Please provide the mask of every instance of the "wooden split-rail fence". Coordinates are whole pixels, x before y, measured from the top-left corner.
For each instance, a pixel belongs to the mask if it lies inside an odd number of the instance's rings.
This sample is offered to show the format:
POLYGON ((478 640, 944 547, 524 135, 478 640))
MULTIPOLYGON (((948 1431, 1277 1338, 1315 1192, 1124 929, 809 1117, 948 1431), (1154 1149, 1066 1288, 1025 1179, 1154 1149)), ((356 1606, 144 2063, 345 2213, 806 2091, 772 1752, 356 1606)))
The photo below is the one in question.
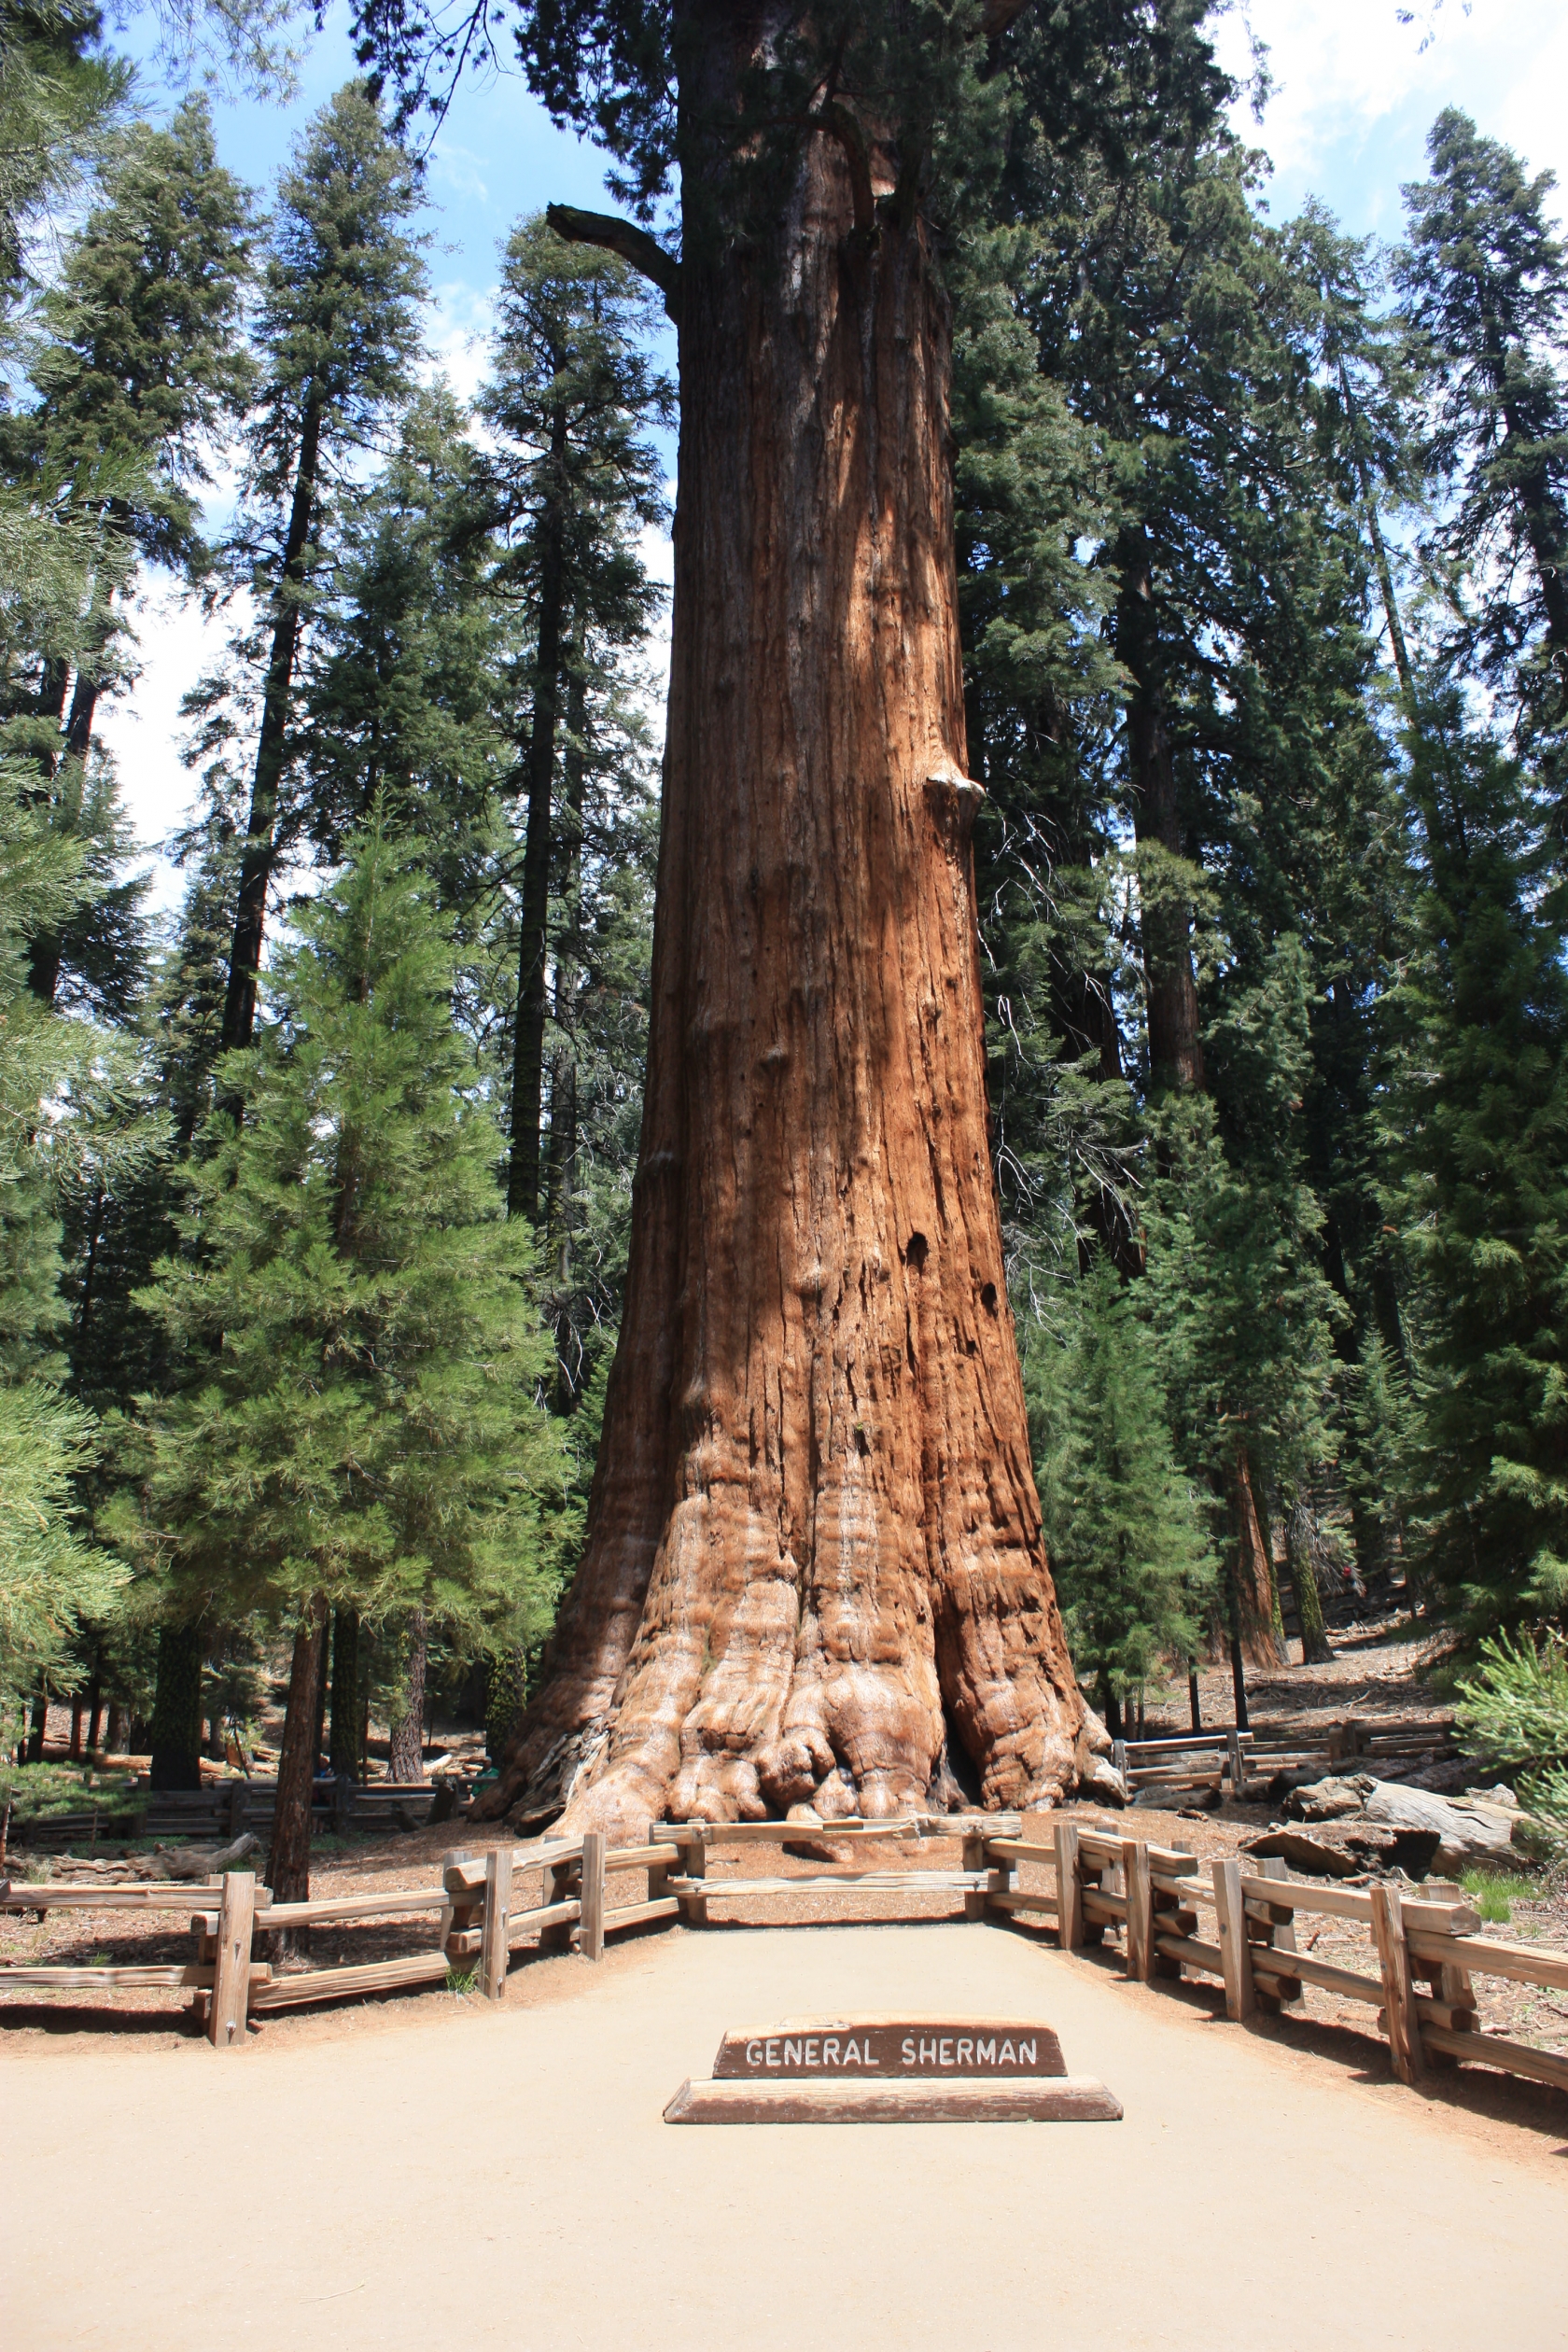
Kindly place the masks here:
MULTIPOLYGON (((199 1791, 105 1791, 105 1800, 80 1807, 69 1813, 17 1814, 9 1825, 12 1841, 36 1848, 46 1843, 56 1849, 110 1840, 147 1838, 234 1839, 248 1830, 265 1837, 273 1829, 276 1800, 276 1780, 234 1779, 210 1784, 199 1791)), ((318 1829, 374 1831, 425 1827, 435 1805, 448 1793, 442 1782, 357 1784, 343 1780, 315 1784, 312 1803, 313 1820, 318 1829)))
POLYGON ((1426 1893, 1388 1882, 1359 1889, 1291 1876, 1282 1861, 1242 1858, 1202 1863, 1190 1853, 1060 1816, 1047 1840, 1025 1838, 1019 1817, 995 1814, 877 1822, 653 1824, 644 1843, 608 1849, 602 1834, 447 1855, 432 1885, 274 1904, 251 1874, 231 1870, 218 1883, 111 1887, 0 1883, 0 1910, 186 1911, 195 1942, 189 1961, 151 1967, 0 1966, 0 1988, 103 1993, 161 1987, 187 1989, 216 2047, 240 2040, 247 2016, 325 2000, 456 1983, 497 2000, 521 1945, 600 1958, 608 1935, 679 1917, 697 1927, 739 1900, 946 1896, 971 1921, 1028 1919, 1054 1926, 1066 1952, 1121 1938, 1127 1976, 1152 1985, 1206 1976, 1223 1982, 1227 2016, 1241 2023, 1260 2012, 1286 2013, 1309 1984, 1373 2008, 1400 2079, 1412 2083, 1442 2062, 1469 2059, 1568 2091, 1568 2059, 1480 2030, 1473 1978, 1490 1975, 1568 1993, 1568 1950, 1481 1938, 1477 1913, 1454 1891, 1426 1893), (370 1923, 439 1913, 437 1946, 391 1960, 281 1973, 253 1956, 257 1937, 283 1929, 370 1923), (851 1855, 810 1876, 714 1875, 707 1866, 717 1848, 808 1842, 850 1847, 851 1855), (1369 1968, 1351 1970, 1297 1948, 1299 1918, 1350 1921, 1367 1929, 1369 1968), (960 1867, 864 1869, 852 1849, 889 1838, 960 1841, 960 1867), (609 1907, 606 1879, 631 1871, 647 1874, 646 1898, 609 1907), (1050 1885, 1019 1884, 1026 1865, 1049 1877, 1050 1885), (519 1901, 519 1882, 537 1872, 539 1888, 519 1901))
POLYGON ((1412 1721, 1379 1729, 1371 1721, 1351 1716, 1309 1731, 1243 1731, 1222 1728, 1212 1732, 1113 1743, 1112 1759, 1133 1796, 1155 1791, 1172 1796, 1223 1790, 1226 1783, 1238 1802, 1267 1785, 1278 1774, 1368 1771, 1379 1777, 1449 1758, 1457 1754, 1451 1718, 1412 1721))

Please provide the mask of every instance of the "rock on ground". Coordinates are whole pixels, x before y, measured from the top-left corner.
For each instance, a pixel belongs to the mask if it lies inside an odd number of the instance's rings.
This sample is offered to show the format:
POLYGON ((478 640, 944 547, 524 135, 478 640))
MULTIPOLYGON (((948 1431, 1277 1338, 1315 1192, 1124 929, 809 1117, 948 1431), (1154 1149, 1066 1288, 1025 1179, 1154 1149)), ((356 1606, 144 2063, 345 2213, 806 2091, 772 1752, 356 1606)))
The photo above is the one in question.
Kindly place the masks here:
POLYGON ((1511 1850, 1515 1827, 1524 1818, 1514 1806, 1504 1807, 1491 1799, 1449 1798, 1410 1785, 1377 1782, 1365 1803, 1365 1819, 1398 1830, 1435 1833, 1438 1841, 1431 1867, 1447 1874, 1477 1861, 1504 1859, 1511 1850))

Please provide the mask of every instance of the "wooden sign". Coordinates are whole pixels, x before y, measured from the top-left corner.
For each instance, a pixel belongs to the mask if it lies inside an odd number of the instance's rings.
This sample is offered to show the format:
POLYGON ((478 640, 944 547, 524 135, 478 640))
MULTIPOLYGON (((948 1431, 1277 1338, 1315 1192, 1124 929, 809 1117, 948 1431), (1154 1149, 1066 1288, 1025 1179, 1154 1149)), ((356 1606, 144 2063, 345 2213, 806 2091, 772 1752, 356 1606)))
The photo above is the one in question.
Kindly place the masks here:
POLYGON ((1097 2079, 1068 2075, 1056 2032, 1038 2022, 991 2018, 876 2016, 793 2018, 771 2026, 728 2031, 721 2041, 711 2079, 686 2081, 664 2111, 666 2122, 889 2122, 1121 2120, 1122 2106, 1097 2079))
POLYGON ((879 2017, 850 2019, 821 2017, 787 2020, 777 2025, 725 2034, 713 2067, 715 2079, 984 2079, 1066 2076, 1067 2069, 1056 2032, 1037 2022, 955 2017, 917 2020, 879 2017))

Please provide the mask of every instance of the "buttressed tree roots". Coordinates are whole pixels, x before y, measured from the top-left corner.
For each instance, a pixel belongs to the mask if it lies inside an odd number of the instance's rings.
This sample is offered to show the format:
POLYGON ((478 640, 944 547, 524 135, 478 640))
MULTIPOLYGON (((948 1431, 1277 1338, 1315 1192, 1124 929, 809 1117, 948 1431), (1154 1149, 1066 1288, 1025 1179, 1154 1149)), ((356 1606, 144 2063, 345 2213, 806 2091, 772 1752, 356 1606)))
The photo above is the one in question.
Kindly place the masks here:
POLYGON ((979 792, 967 781, 946 413, 949 325, 920 219, 886 208, 870 234, 852 152, 824 134, 805 139, 775 238, 688 243, 678 288, 682 406, 672 656, 647 1089, 626 1299, 582 1561, 488 1812, 634 1834, 657 1817, 761 1818, 809 1803, 822 1818, 894 1816, 950 1792, 949 1765, 989 1804, 1050 1804, 1070 1789, 1104 1737, 1078 1693, 1043 1544, 988 1142, 971 829, 979 792))

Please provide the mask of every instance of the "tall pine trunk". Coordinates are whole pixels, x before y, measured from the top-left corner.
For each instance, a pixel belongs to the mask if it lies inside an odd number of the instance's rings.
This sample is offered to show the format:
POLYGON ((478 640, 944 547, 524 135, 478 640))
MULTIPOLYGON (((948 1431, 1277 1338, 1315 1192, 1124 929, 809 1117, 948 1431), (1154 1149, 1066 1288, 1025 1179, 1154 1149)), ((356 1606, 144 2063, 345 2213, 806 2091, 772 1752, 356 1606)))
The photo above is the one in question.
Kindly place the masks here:
POLYGON ((301 603, 306 584, 308 546, 316 497, 323 417, 319 395, 313 391, 305 405, 288 524, 275 599, 245 841, 241 859, 235 922, 221 1033, 221 1051, 248 1047, 253 1033, 268 893, 276 856, 278 805, 286 755, 291 691, 301 623, 301 603))
POLYGON ((1275 1668, 1287 1662, 1267 1524, 1245 1440, 1239 1437, 1235 1444, 1228 1484, 1234 1547, 1231 1571, 1236 1605, 1236 1630, 1246 1663, 1255 1667, 1275 1668))
MULTIPOLYGON (((1044 1555, 989 1153, 951 506, 947 316, 917 219, 861 220, 842 148, 821 134, 806 140, 771 231, 732 241, 688 232, 680 298, 681 427, 672 657, 646 1095, 625 1307, 581 1563, 552 1647, 547 1679, 512 1747, 497 1802, 618 1830, 663 1814, 756 1818, 812 1799, 824 1814, 891 1816, 927 1800, 943 1753, 945 1704, 990 1804, 1052 1802, 1086 1763, 1086 1724, 1044 1555)), ((721 80, 735 60, 716 39, 710 68, 721 80)))
POLYGON ((408 1649, 401 1713, 390 1728, 388 1776, 397 1783, 416 1783, 424 1778, 423 1757, 427 1640, 424 1612, 415 1611, 407 1629, 408 1649))
POLYGON ((199 1623, 165 1624, 160 1631, 149 1769, 149 1785, 159 1790, 194 1790, 200 1788, 201 1671, 205 1643, 199 1623))
MULTIPOLYGON (((1116 652, 1134 680, 1126 722, 1135 835, 1141 848, 1155 847, 1177 860, 1185 853, 1166 708, 1152 546, 1142 524, 1124 529, 1117 546, 1116 652)), ((1204 1085, 1204 1065, 1191 945, 1189 909, 1173 889, 1150 890, 1146 879, 1141 925, 1146 979, 1150 1078, 1153 1089, 1204 1085)))
POLYGON ((534 690, 527 767, 528 791, 520 911, 519 957, 511 1111, 508 1212, 538 1225, 539 1205, 540 1138, 553 803, 565 595, 565 467, 567 420, 558 410, 553 432, 550 481, 539 522, 539 585, 534 690))
MULTIPOLYGON (((304 1604, 295 1631, 286 1720, 279 1762, 273 1831, 265 1881, 278 1902, 304 1901, 308 1897, 319 1681, 325 1668, 327 1609, 324 1596, 315 1593, 304 1604)), ((276 1950, 308 1950, 308 1929, 282 1933, 276 1950)))
POLYGON ((566 820, 561 847, 564 870, 560 893, 564 920, 554 965, 554 1018, 561 1041, 552 1071, 546 1226, 553 1282, 556 1354, 555 1410, 564 1416, 571 1411, 579 1391, 579 1368, 571 1309, 573 1196, 577 1181, 578 1119, 576 1019, 581 968, 581 836, 585 776, 586 680, 586 632, 581 612, 574 629, 572 665, 568 681, 563 810, 566 820))
POLYGON ((358 1778, 359 1746, 360 1618, 357 1610, 340 1604, 333 1612, 331 1667, 329 1761, 335 1777, 353 1779, 358 1778))
POLYGON ((1331 1661, 1334 1654, 1327 1633, 1305 1516, 1299 1505, 1288 1509, 1286 1519, 1286 1548, 1303 1649, 1303 1663, 1308 1665, 1331 1661))

